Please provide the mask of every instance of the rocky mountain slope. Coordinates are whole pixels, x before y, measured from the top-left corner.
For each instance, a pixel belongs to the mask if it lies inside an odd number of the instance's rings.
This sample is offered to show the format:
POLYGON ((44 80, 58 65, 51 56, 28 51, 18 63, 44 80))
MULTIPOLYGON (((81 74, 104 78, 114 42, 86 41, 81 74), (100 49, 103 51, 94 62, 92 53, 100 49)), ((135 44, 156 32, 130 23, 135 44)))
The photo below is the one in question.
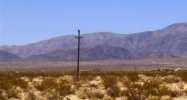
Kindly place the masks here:
POLYGON ((4 51, 0 50, 0 61, 17 61, 21 60, 21 58, 14 54, 4 51))
MULTIPOLYGON (((149 31, 137 33, 129 34, 119 34, 107 32, 102 32, 86 34, 83 34, 83 38, 81 40, 81 47, 88 48, 92 48, 98 45, 106 46, 110 46, 121 47, 134 52, 165 52, 178 56, 187 56, 187 23, 176 23, 178 24, 173 24, 163 29, 154 31, 149 31)), ((38 55, 43 54, 57 50, 64 50, 73 49, 77 48, 77 39, 73 38, 76 37, 72 35, 69 35, 65 36, 57 37, 50 39, 34 43, 21 46, 0 46, 0 50, 4 50, 15 54, 21 57, 28 57, 32 55, 38 55)), ((75 34, 76 36, 76 31, 75 34)))
MULTIPOLYGON (((80 54, 81 55, 80 58, 81 61, 92 61, 109 60, 135 60, 139 59, 154 58, 174 58, 176 57, 167 53, 159 52, 146 52, 142 53, 138 52, 131 52, 125 49, 120 47, 104 46, 97 46, 93 48, 82 48, 80 54)), ((28 61, 76 61, 77 59, 77 49, 71 49, 69 50, 57 50, 49 53, 38 55, 34 55, 26 58, 25 60, 28 61)))

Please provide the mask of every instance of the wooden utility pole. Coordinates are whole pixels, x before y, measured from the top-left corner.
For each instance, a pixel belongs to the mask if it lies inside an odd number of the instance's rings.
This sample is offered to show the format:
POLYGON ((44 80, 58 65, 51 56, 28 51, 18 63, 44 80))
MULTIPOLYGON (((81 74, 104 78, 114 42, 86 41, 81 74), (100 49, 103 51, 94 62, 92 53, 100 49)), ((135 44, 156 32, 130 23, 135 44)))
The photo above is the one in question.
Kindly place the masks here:
POLYGON ((77 63, 77 82, 79 79, 79 67, 80 55, 80 39, 84 37, 82 36, 80 36, 80 30, 78 30, 78 36, 74 37, 78 39, 78 54, 77 58, 78 56, 77 63))

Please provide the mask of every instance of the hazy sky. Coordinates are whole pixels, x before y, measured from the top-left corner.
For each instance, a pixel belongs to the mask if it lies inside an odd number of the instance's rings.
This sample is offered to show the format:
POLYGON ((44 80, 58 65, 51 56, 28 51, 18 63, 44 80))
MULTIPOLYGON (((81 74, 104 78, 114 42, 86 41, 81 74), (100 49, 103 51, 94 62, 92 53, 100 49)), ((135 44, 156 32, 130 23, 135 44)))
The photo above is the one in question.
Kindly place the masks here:
POLYGON ((35 42, 42 40, 47 39, 58 36, 77 34, 77 29, 81 29, 81 33, 86 33, 99 32, 103 31, 119 33, 126 34, 137 32, 147 31, 161 29, 169 25, 174 23, 187 22, 187 0, 0 0, 0 45, 22 45, 35 42))

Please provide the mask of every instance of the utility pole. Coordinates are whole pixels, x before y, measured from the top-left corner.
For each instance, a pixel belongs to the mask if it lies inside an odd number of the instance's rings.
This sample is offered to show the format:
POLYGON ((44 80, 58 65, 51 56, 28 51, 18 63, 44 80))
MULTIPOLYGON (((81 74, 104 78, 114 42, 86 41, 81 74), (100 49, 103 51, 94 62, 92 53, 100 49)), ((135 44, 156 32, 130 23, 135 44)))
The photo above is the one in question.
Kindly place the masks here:
POLYGON ((80 36, 80 30, 78 30, 78 36, 76 36, 74 37, 78 39, 78 54, 77 58, 78 56, 77 63, 77 82, 79 79, 79 67, 80 55, 80 39, 84 37, 82 36, 80 36))

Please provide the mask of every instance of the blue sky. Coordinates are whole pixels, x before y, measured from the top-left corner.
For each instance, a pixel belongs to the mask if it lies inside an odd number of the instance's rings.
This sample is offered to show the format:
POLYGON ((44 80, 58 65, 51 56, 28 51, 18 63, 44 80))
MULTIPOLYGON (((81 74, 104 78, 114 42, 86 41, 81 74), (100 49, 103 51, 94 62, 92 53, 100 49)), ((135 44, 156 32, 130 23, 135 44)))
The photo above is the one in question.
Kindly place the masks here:
POLYGON ((112 32, 124 34, 161 29, 169 25, 174 23, 187 22, 187 9, 186 11, 187 4, 187 0, 0 0, 0 45, 23 45, 59 36, 77 34, 77 29, 81 29, 81 33, 105 32, 112 32))

